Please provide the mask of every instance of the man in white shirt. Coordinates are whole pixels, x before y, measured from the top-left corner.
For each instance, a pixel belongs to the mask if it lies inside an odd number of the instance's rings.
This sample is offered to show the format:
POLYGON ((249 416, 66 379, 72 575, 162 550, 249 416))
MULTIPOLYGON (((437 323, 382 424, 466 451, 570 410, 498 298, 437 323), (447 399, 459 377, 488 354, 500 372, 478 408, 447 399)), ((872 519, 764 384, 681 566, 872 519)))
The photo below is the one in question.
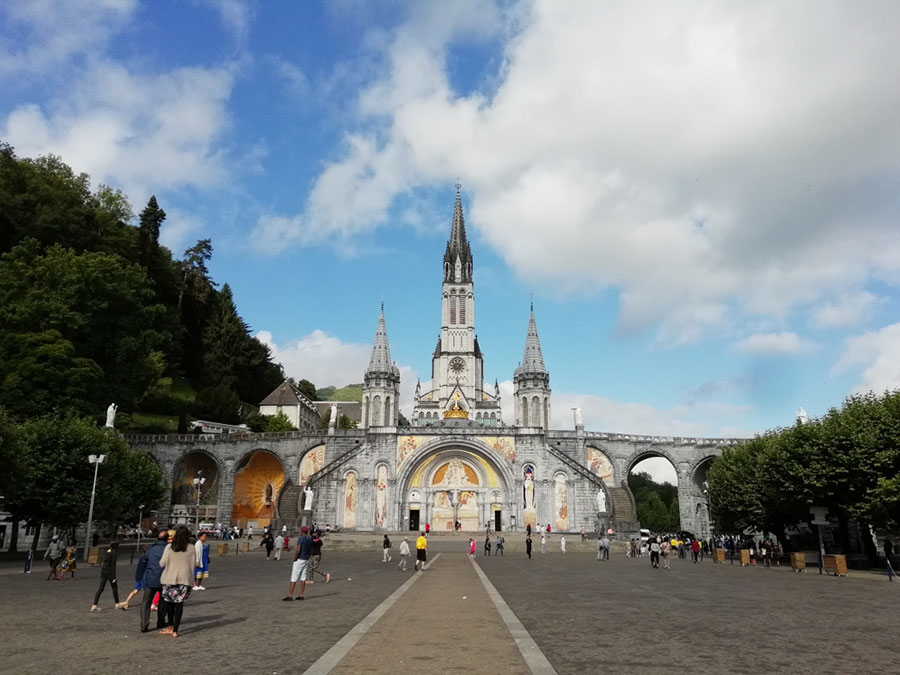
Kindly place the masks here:
POLYGON ((274 541, 275 551, 275 560, 280 560, 281 553, 284 547, 284 538, 281 532, 279 532, 274 541))

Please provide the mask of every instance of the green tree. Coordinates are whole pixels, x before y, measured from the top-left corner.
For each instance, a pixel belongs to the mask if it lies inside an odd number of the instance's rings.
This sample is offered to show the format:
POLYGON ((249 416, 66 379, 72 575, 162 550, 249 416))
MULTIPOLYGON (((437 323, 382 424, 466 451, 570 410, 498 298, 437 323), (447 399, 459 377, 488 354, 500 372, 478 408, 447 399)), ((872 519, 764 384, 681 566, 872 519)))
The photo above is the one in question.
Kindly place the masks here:
POLYGON ((677 487, 667 483, 656 483, 647 472, 630 473, 628 480, 630 488, 635 499, 638 518, 642 526, 657 532, 672 532, 678 530, 680 519, 677 496, 677 487))
POLYGON ((265 423, 264 432, 281 432, 294 431, 295 429, 288 418, 282 411, 273 416, 265 416, 265 423))
POLYGON ((313 383, 305 379, 302 379, 294 385, 311 401, 320 401, 316 387, 313 383))
POLYGON ((138 237, 138 243, 140 259, 143 265, 149 269, 153 266, 157 254, 159 250, 159 238, 161 226, 166 217, 165 211, 159 207, 155 194, 148 201, 147 205, 141 213, 139 218, 138 237))

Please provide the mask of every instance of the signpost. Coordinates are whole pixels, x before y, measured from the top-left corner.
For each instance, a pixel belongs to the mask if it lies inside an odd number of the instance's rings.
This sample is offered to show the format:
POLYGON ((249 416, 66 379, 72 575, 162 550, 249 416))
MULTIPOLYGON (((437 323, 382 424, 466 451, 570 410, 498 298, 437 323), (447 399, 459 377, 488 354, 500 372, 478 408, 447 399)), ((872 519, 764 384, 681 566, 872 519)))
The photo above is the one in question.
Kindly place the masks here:
POLYGON ((827 518, 828 511, 828 507, 811 507, 810 512, 813 517, 812 524, 817 526, 819 546, 819 574, 823 575, 824 557, 825 553, 822 532, 822 527, 830 524, 827 518))

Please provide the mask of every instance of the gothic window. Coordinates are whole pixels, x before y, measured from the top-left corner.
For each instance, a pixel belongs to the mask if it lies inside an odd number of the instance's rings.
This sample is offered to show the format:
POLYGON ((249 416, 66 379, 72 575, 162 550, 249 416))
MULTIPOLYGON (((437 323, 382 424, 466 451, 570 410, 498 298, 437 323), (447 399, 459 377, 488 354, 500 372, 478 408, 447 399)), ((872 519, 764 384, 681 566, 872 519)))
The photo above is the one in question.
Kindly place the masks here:
POLYGON ((392 420, 391 397, 386 395, 384 403, 384 426, 392 426, 392 420))
POLYGON ((466 322, 466 305, 467 301, 465 295, 460 295, 459 302, 459 323, 464 325, 466 322))
POLYGON ((549 415, 550 417, 549 408, 549 399, 545 397, 544 402, 544 406, 543 415, 544 425, 543 425, 545 429, 549 428, 549 415))
POLYGON ((382 426, 382 404, 381 397, 376 395, 372 401, 372 412, 370 420, 370 426, 382 426))
POLYGON ((523 397, 521 406, 522 426, 529 427, 528 403, 528 399, 525 397, 523 397))
POLYGON ((455 295, 451 295, 449 302, 450 314, 449 322, 451 325, 456 323, 456 299, 455 295))
POLYGON ((540 401, 539 397, 536 396, 532 398, 531 405, 531 417, 533 426, 542 426, 541 421, 541 408, 540 401))

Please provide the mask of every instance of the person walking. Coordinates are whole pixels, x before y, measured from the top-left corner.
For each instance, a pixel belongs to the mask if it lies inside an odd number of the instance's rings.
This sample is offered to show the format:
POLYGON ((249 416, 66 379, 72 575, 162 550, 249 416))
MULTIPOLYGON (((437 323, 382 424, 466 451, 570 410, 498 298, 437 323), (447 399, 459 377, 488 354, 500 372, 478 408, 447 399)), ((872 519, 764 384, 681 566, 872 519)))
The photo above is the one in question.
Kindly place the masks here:
POLYGON ((505 540, 502 536, 498 534, 495 541, 495 550, 494 554, 495 556, 499 555, 502 556, 504 547, 505 540))
POLYGON ((409 546, 408 537, 404 537, 404 538, 400 545, 399 550, 400 560, 398 564, 398 568, 402 571, 407 571, 407 563, 410 551, 409 546))
POLYGON ((140 560, 147 549, 146 544, 140 548, 139 561, 138 565, 135 569, 135 576, 133 589, 125 599, 123 609, 127 611, 130 607, 130 602, 142 589, 141 577, 143 573, 140 567, 140 560))
POLYGON ((62 560, 62 566, 60 572, 60 578, 64 577, 66 573, 70 574, 70 580, 74 580, 75 572, 77 568, 77 550, 74 539, 69 539, 62 560))
POLYGON ((691 548, 693 560, 695 564, 699 562, 700 542, 696 539, 691 540, 691 548))
POLYGON ((490 537, 491 536, 487 535, 485 540, 484 547, 484 555, 488 558, 491 554, 491 550, 492 546, 490 537))
POLYGON ((210 546, 206 542, 208 534, 202 531, 195 545, 195 582, 192 589, 199 591, 206 590, 202 583, 209 577, 209 556, 210 546))
MULTIPOLYGON (((160 560, 167 545, 168 533, 165 529, 158 533, 156 542, 146 550, 139 561, 135 576, 136 582, 139 578, 143 589, 140 619, 141 633, 149 632, 149 622, 151 606, 154 602, 154 598, 162 589, 160 560)), ((165 612, 157 611, 157 629, 165 628, 165 612)))
POLYGON ((660 544, 655 538, 650 541, 649 547, 651 566, 657 569, 659 568, 660 554, 660 544))
POLYGON ((586 533, 585 528, 583 525, 580 530, 581 540, 582 542, 586 541, 586 533))
POLYGON ((383 539, 383 558, 382 562, 386 563, 392 560, 390 552, 392 545, 390 540, 388 534, 384 534, 383 539))
POLYGON ((527 534, 525 542, 526 550, 527 555, 530 560, 532 556, 532 540, 530 534, 527 534))
POLYGON ((529 523, 526 528, 526 535, 530 537, 532 530, 531 524, 529 523))
POLYGON ((317 573, 325 578, 325 583, 330 582, 330 573, 325 573, 320 570, 321 554, 323 543, 320 530, 316 529, 311 536, 312 540, 312 549, 310 558, 308 578, 307 583, 314 583, 314 575, 317 573))
POLYGON ((668 541, 664 540, 660 545, 660 554, 662 558, 664 565, 664 569, 670 569, 670 566, 668 560, 670 545, 668 541))
POLYGON ((566 540, 564 536, 561 536, 560 541, 561 553, 565 554, 566 552, 566 540))
POLYGON ((266 550, 266 560, 272 560, 271 555, 275 545, 274 541, 274 537, 270 531, 266 530, 263 535, 260 542, 260 546, 264 546, 266 550))
POLYGON ((46 580, 62 580, 58 572, 58 567, 64 551, 62 544, 60 543, 58 535, 52 535, 51 542, 42 558, 49 560, 50 567, 50 571, 46 580))
POLYGON ((424 532, 420 532, 420 536, 416 539, 416 553, 417 557, 415 566, 417 571, 424 572, 427 559, 427 539, 424 532))
POLYGON ((603 560, 609 561, 610 557, 610 549, 611 543, 608 535, 604 534, 602 538, 603 550, 603 560))
POLYGON ((172 540, 165 548, 160 560, 162 589, 160 598, 165 608, 167 626, 159 632, 177 638, 183 614, 184 601, 190 594, 193 582, 196 558, 195 545, 190 543, 190 533, 186 525, 180 525, 176 531, 172 540))
POLYGON ((469 545, 468 558, 475 558, 476 548, 476 543, 474 539, 470 537, 469 541, 469 545))
POLYGON ((597 548, 597 561, 601 561, 603 558, 603 543, 602 539, 598 539, 597 548))
POLYGON ((542 530, 541 539, 541 551, 542 555, 545 554, 546 546, 546 537, 542 530))
POLYGON ((115 608, 125 608, 125 602, 120 602, 118 592, 116 568, 117 558, 118 541, 113 540, 106 549, 102 555, 100 566, 100 584, 95 594, 92 606, 90 612, 100 611, 99 602, 100 597, 108 581, 111 587, 115 604, 115 608))
POLYGON ((309 561, 312 554, 312 537, 308 535, 309 529, 307 526, 301 526, 301 536, 298 541, 297 546, 297 551, 292 568, 291 579, 289 589, 289 594, 282 599, 283 601, 304 600, 305 590, 308 578, 308 573, 309 561), (300 592, 298 596, 293 597, 296 584, 299 580, 300 584, 300 592))
POLYGON ((285 540, 281 531, 274 539, 275 560, 280 560, 283 549, 284 548, 285 540))

